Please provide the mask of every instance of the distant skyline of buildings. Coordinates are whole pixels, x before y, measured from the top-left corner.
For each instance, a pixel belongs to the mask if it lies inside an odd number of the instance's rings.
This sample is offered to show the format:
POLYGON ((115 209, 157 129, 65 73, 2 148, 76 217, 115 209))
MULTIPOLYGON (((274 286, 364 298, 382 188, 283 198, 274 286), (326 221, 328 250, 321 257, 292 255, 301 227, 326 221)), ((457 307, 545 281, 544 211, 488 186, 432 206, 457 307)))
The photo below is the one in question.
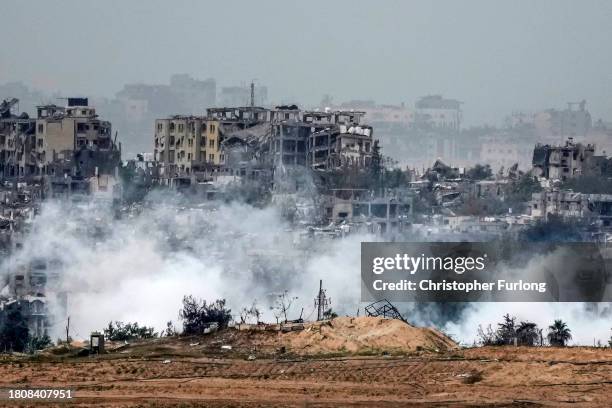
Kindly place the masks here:
MULTIPOLYGON (((269 87, 254 80, 242 80, 219 84, 215 78, 197 78, 185 73, 176 73, 169 76, 168 83, 126 82, 114 92, 112 97, 87 93, 55 90, 51 91, 41 90, 26 81, 10 81, 0 84, 0 98, 16 97, 20 100, 21 110, 35 113, 35 106, 39 104, 57 103, 57 99, 76 96, 87 97, 98 104, 102 101, 120 100, 128 96, 132 97, 138 94, 145 100, 147 94, 160 96, 172 90, 193 103, 177 107, 176 111, 167 114, 191 112, 195 114, 201 114, 209 107, 221 107, 247 105, 250 99, 250 82, 255 81, 256 105, 269 107, 294 103, 311 108, 324 105, 326 97, 333 101, 335 96, 322 93, 321 101, 308 103, 289 96, 270 97, 269 87), (203 105, 201 111, 193 107, 203 105)), ((564 110, 560 107, 567 103, 577 107, 583 101, 575 102, 560 101, 552 107, 544 106, 537 109, 518 106, 507 112, 500 112, 496 122, 481 121, 472 115, 470 120, 462 122, 466 127, 484 125, 503 127, 511 120, 515 120, 519 117, 527 118, 541 111, 564 110)), ((448 96, 437 92, 432 92, 428 95, 412 95, 404 101, 392 102, 387 100, 377 101, 370 97, 359 99, 347 99, 337 102, 337 106, 347 107, 355 102, 378 107, 397 108, 416 107, 421 99, 427 97, 432 98, 448 96)), ((456 100, 451 98, 444 100, 456 102, 469 108, 470 100, 456 100)), ((612 121, 612 117, 593 116, 593 121, 612 121)), ((136 112, 143 107, 130 109, 136 112)), ((460 98, 462 95, 453 95, 460 98)))
POLYGON ((476 162, 489 163, 493 168, 508 167, 517 162, 522 167, 530 162, 528 146, 536 142, 557 143, 568 137, 584 140, 588 136, 593 138, 599 149, 612 152, 612 144, 608 141, 612 124, 605 119, 593 119, 586 100, 559 103, 553 108, 547 107, 534 111, 518 109, 501 115, 498 126, 489 127, 484 121, 475 128, 464 121, 464 108, 469 109, 469 101, 462 100, 460 95, 430 94, 414 98, 414 103, 385 104, 366 97, 345 101, 336 101, 334 96, 323 95, 319 103, 307 104, 287 98, 280 103, 270 99, 268 86, 254 81, 253 89, 246 81, 240 84, 220 84, 213 78, 198 79, 186 74, 173 74, 165 84, 128 83, 116 92, 114 98, 103 98, 92 95, 80 95, 48 94, 20 82, 0 84, 0 99, 19 98, 18 110, 36 116, 36 105, 61 104, 60 98, 87 96, 100 115, 110 121, 118 133, 126 158, 142 152, 152 152, 151 139, 156 130, 155 120, 176 115, 205 115, 208 108, 237 107, 257 106, 273 109, 279 105, 297 104, 301 109, 323 111, 327 108, 338 110, 358 110, 366 113, 365 119, 375 127, 385 153, 401 166, 410 165, 423 166, 439 158, 458 166, 476 162))

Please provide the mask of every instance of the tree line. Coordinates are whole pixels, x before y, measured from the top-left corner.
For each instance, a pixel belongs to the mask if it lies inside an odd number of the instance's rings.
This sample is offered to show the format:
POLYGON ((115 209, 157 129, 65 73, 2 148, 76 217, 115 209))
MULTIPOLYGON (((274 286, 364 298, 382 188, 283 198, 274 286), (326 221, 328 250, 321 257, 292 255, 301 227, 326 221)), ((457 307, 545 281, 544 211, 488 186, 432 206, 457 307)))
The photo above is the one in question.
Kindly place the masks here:
POLYGON ((497 323, 497 328, 494 330, 490 324, 486 329, 479 325, 478 334, 478 344, 485 346, 501 346, 506 345, 529 346, 543 346, 546 340, 547 344, 554 346, 565 347, 572 338, 572 334, 570 329, 564 321, 560 320, 556 320, 548 327, 546 337, 543 333, 543 329, 538 327, 535 323, 527 321, 517 321, 516 317, 506 314, 500 323, 497 323))

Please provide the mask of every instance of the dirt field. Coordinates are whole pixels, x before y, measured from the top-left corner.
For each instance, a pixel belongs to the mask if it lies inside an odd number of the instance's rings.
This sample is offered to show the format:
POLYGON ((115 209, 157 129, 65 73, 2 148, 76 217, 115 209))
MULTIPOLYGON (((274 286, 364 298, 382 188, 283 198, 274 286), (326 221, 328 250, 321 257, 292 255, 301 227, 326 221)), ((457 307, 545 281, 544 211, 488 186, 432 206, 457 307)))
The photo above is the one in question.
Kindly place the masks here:
POLYGON ((372 351, 358 355, 352 352, 303 356, 284 350, 273 350, 264 344, 278 344, 278 333, 241 333, 229 329, 212 337, 155 340, 118 348, 114 352, 100 356, 80 357, 47 354, 34 359, 14 356, 6 357, 0 362, 0 388, 47 387, 71 387, 77 397, 69 403, 42 403, 38 404, 109 407, 166 406, 258 407, 387 406, 464 406, 468 405, 507 406, 612 406, 612 350, 589 348, 547 348, 499 347, 438 350, 425 349, 399 354, 372 351), (232 343, 231 351, 220 347, 232 343))

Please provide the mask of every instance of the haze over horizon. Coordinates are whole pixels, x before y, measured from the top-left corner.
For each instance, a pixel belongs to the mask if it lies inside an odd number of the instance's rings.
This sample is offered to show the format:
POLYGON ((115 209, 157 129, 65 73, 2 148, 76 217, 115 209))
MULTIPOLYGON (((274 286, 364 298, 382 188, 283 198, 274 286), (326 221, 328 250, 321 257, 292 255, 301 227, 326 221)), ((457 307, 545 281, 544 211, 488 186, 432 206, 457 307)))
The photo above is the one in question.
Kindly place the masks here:
POLYGON ((379 103, 413 103, 419 96, 438 93, 464 101, 465 125, 499 124, 510 111, 566 107, 566 102, 586 99, 594 119, 612 119, 612 54, 607 52, 612 34, 612 3, 604 1, 545 1, 516 3, 483 1, 389 1, 379 4, 358 1, 262 2, 233 2, 183 1, 176 4, 161 1, 105 2, 64 1, 60 3, 5 0, 0 5, 3 20, 0 29, 4 42, 0 50, 0 83, 19 81, 48 92, 111 97, 127 83, 167 83, 172 73, 187 73, 199 79, 214 77, 221 86, 246 83, 253 79, 268 87, 270 102, 294 100, 303 104, 317 104, 325 93, 332 95, 337 102, 353 99, 372 99, 379 103))

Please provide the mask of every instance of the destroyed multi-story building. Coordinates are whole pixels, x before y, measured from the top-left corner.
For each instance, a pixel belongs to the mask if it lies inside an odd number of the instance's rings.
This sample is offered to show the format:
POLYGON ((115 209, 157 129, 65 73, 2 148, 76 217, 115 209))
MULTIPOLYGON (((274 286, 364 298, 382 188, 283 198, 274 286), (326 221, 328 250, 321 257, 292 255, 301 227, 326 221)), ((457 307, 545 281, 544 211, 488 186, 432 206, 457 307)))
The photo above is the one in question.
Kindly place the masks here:
POLYGON ((213 171, 218 170, 225 164, 225 154, 221 145, 223 141, 231 139, 236 132, 235 138, 240 139, 239 132, 259 124, 268 122, 266 109, 254 107, 240 107, 236 108, 208 108, 206 116, 188 116, 176 115, 166 119, 157 119, 155 126, 154 151, 154 159, 161 164, 161 177, 168 178, 186 176, 199 172, 213 171))
POLYGON ((270 149, 271 121, 272 112, 268 109, 255 106, 232 108, 218 108, 206 110, 208 117, 218 122, 219 144, 223 157, 223 170, 230 175, 238 176, 246 180, 259 180, 267 183, 272 179, 273 168, 268 153, 270 149))
POLYGON ((270 170, 285 166, 305 166, 317 170, 328 170, 341 167, 368 167, 373 151, 373 131, 371 126, 360 124, 365 112, 347 111, 300 111, 296 105, 287 105, 270 110, 256 106, 219 108, 209 108, 204 117, 192 117, 177 116, 156 120, 155 145, 155 159, 161 163, 167 177, 180 177, 194 173, 194 169, 199 169, 215 167, 223 173, 245 176, 247 172, 270 170))
POLYGON ((295 165, 301 165, 308 166, 315 170, 328 170, 341 167, 364 167, 368 165, 372 155, 372 127, 360 124, 360 120, 366 113, 359 111, 310 111, 300 112, 295 106, 280 106, 271 112, 271 136, 270 153, 276 166, 295 165))
POLYGON ((601 221, 602 225, 608 227, 612 225, 612 194, 588 194, 570 191, 558 190, 544 191, 532 194, 532 198, 529 204, 529 212, 532 217, 548 220, 551 215, 558 216, 565 218, 593 218, 601 221))
POLYGON ((168 177, 176 177, 180 174, 189 175, 194 167, 201 161, 206 162, 206 144, 208 128, 204 118, 195 116, 186 116, 176 115, 166 119, 156 119, 155 126, 154 159, 160 163, 161 167, 161 175, 168 177))
POLYGON ((2 112, 0 122, 0 178, 12 180, 18 183, 37 183, 44 186, 45 194, 54 197, 68 195, 79 191, 85 194, 104 192, 111 192, 114 198, 118 198, 117 174, 121 161, 121 148, 113 138, 110 122, 98 118, 95 108, 89 106, 87 98, 68 98, 66 107, 53 104, 37 106, 37 118, 30 118, 24 113, 18 116, 11 113, 11 107, 17 103, 16 99, 4 101, 0 107, 2 112))
POLYGON ((24 113, 17 115, 12 112, 13 107, 17 105, 19 101, 15 97, 9 100, 5 100, 0 103, 0 178, 22 177, 37 173, 37 158, 34 154, 35 140, 35 128, 36 120, 29 118, 28 114, 24 113))
POLYGON ((332 189, 329 195, 325 196, 324 204, 325 216, 328 221, 335 224, 341 223, 360 231, 381 234, 400 231, 404 225, 408 223, 413 212, 413 195, 406 193, 401 195, 398 191, 380 196, 375 195, 371 191, 362 189, 332 189))
POLYGON ((37 158, 38 167, 37 172, 44 180, 48 195, 52 197, 69 197, 75 194, 88 195, 94 193, 102 193, 101 196, 108 197, 114 201, 120 198, 121 190, 118 180, 118 170, 121 165, 121 145, 113 138, 111 123, 99 118, 94 107, 90 106, 87 98, 68 98, 66 107, 53 104, 37 106, 35 154, 37 158))
POLYGON ((241 107, 235 107, 213 108, 207 109, 207 120, 216 122, 217 138, 217 146, 219 153, 224 159, 219 163, 224 165, 226 158, 226 150, 229 151, 231 146, 239 145, 252 147, 261 150, 265 149, 268 145, 270 130, 270 110, 257 106, 243 106, 241 107))
POLYGON ((313 112, 304 112, 303 122, 312 126, 307 146, 307 157, 309 165, 315 170, 328 170, 343 167, 353 167, 364 168, 369 165, 373 152, 373 127, 362 124, 361 119, 366 113, 362 111, 337 111, 313 112))
POLYGON ((37 107, 38 113, 36 123, 36 147, 35 151, 38 159, 39 175, 62 176, 66 175, 82 178, 86 178, 101 174, 114 174, 115 170, 120 164, 120 144, 113 140, 111 122, 99 119, 94 107, 88 106, 88 98, 68 98, 66 108, 55 105, 42 105, 37 107))
POLYGON ((537 144, 534 149, 532 162, 533 166, 533 173, 537 176, 555 180, 564 180, 585 174, 596 165, 599 156, 595 156, 595 146, 591 144, 584 144, 574 142, 573 138, 569 138, 564 145, 547 145, 537 144))

